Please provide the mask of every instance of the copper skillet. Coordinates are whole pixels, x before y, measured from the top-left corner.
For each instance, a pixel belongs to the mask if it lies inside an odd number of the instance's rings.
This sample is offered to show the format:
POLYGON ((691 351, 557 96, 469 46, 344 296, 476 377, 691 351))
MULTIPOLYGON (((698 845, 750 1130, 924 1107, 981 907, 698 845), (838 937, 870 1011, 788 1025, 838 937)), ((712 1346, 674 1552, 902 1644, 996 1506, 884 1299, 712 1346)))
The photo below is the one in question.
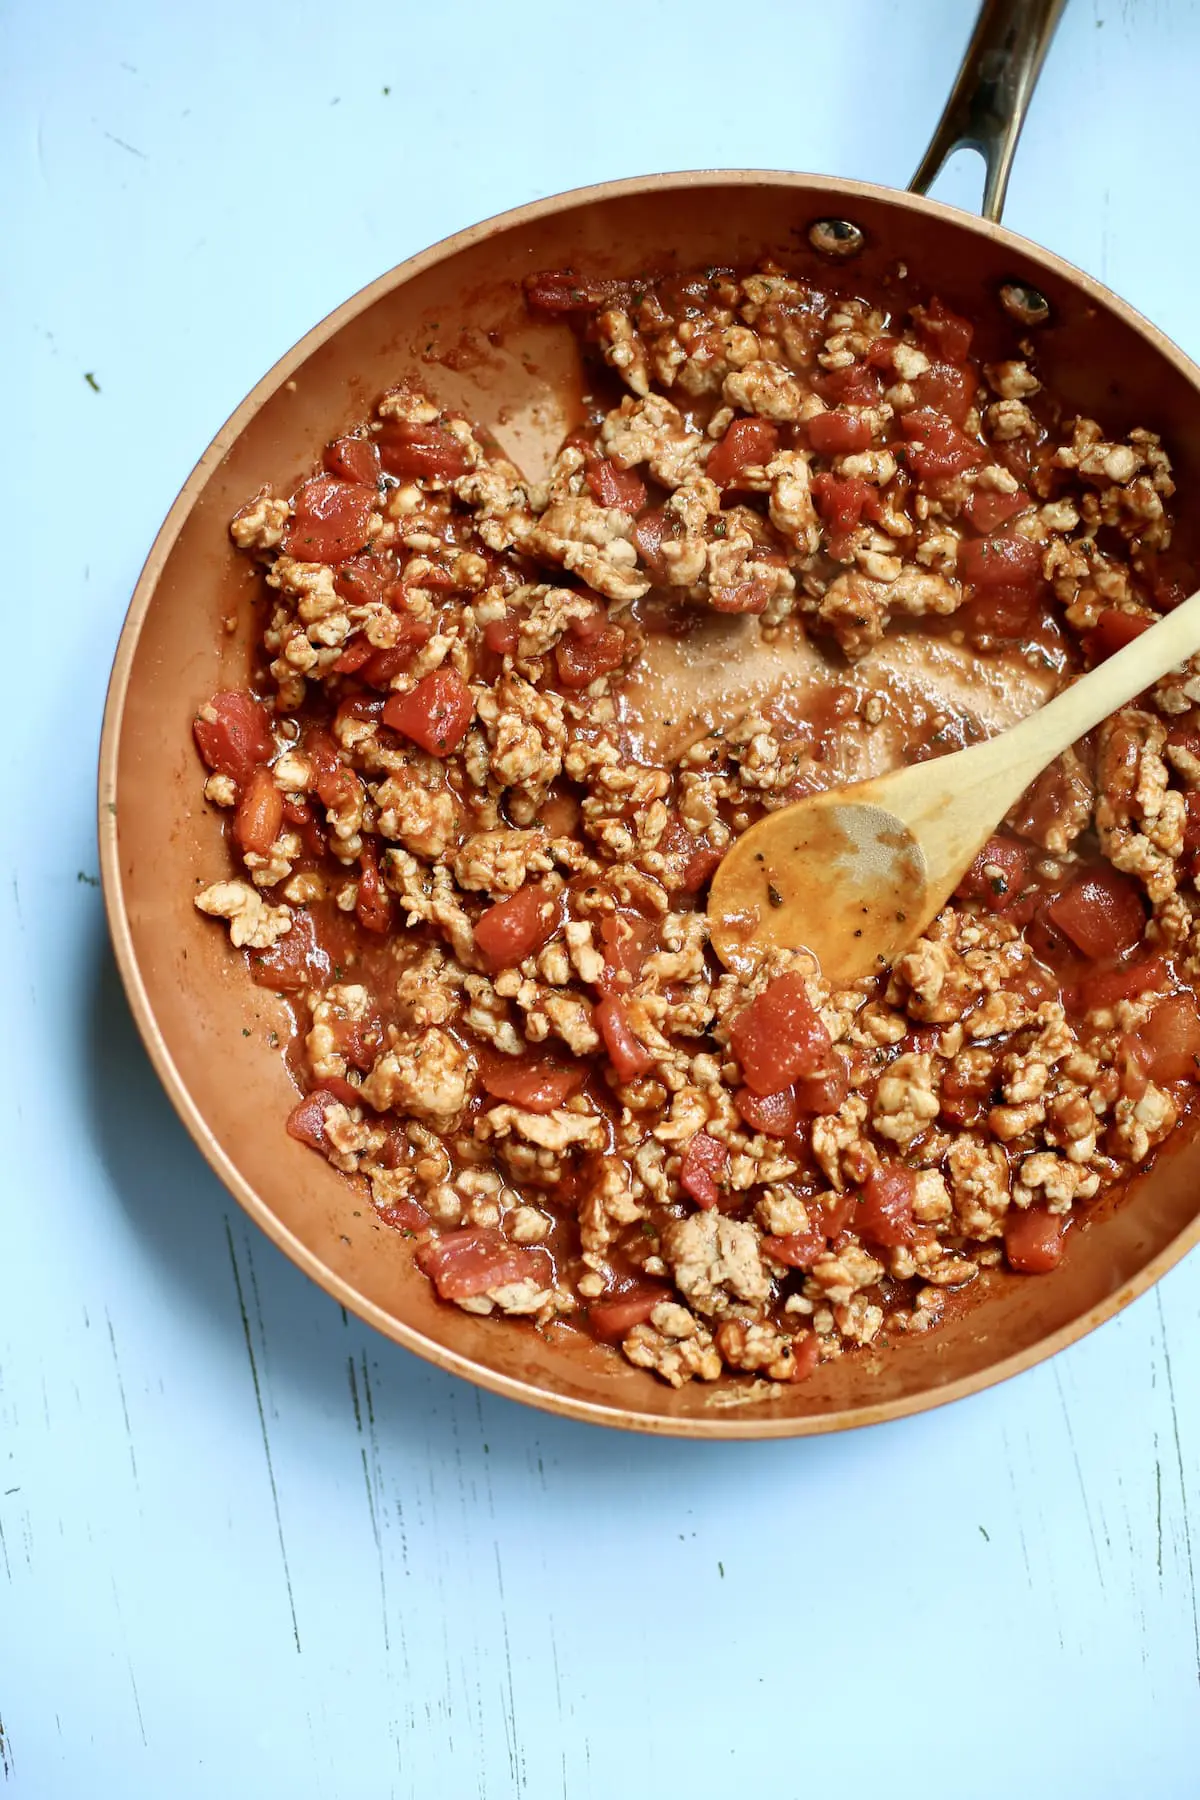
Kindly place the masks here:
POLYGON ((987 0, 950 101, 910 192, 785 172, 698 172, 620 181, 537 202, 462 232, 378 279, 316 327, 263 378, 210 445, 170 511, 141 574, 117 651, 105 715, 99 773, 99 833, 106 906, 120 971, 147 1050, 182 1119, 218 1176, 268 1235, 338 1301, 428 1360, 510 1397, 593 1422, 698 1438, 787 1436, 834 1430, 901 1416, 965 1395, 1026 1368, 1081 1336, 1143 1292, 1200 1238, 1200 1144, 1177 1141, 1123 1205, 1099 1211, 1073 1238, 1064 1266, 1049 1279, 989 1275, 992 1291, 938 1331, 826 1366, 807 1383, 754 1407, 722 1407, 698 1384, 675 1393, 613 1354, 565 1336, 557 1343, 438 1304, 412 1266, 408 1242, 376 1222, 369 1204, 281 1129, 295 1091, 268 1034, 289 1027, 282 1004, 249 983, 223 939, 190 905, 190 895, 224 866, 219 820, 203 805, 188 721, 212 690, 245 680, 251 621, 247 567, 230 550, 227 519, 266 480, 285 491, 381 389, 409 372, 438 398, 491 428, 513 457, 531 470, 546 462, 569 422, 578 358, 567 327, 530 322, 520 300, 523 275, 566 265, 585 275, 751 262, 770 253, 821 282, 831 269, 813 241, 852 253, 850 281, 868 290, 902 259, 917 285, 976 315, 996 306, 1001 284, 1021 283, 1046 310, 1037 347, 1044 377, 1072 405, 1119 428, 1143 422, 1164 432, 1185 494, 1200 493, 1200 372, 1172 343, 1101 285, 997 223, 1017 132, 1064 0, 987 0), (963 143, 982 150, 988 169, 982 220, 922 197, 946 157, 963 143))

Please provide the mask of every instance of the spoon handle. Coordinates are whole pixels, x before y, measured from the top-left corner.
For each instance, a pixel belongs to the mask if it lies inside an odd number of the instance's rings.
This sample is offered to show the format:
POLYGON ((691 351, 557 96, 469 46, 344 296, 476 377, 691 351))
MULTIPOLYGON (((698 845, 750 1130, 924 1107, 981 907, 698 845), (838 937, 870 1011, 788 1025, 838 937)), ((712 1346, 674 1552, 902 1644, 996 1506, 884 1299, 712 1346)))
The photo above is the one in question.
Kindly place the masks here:
POLYGON ((1024 786, 1024 773, 1033 776, 1105 718, 1122 707, 1171 670, 1186 663, 1200 647, 1200 589, 1163 618, 1024 720, 978 749, 993 752, 1024 786))

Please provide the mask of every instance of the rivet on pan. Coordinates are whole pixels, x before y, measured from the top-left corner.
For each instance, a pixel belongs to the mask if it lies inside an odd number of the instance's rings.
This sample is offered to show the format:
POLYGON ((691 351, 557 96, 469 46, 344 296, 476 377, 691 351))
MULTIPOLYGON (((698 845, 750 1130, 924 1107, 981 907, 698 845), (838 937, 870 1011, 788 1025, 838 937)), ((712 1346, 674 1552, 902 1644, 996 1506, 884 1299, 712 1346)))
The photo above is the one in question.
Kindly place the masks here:
POLYGON ((1040 291, 1028 284, 1011 282, 1003 285, 1000 290, 1000 300, 1006 312, 1021 325, 1030 327, 1046 324, 1050 315, 1049 303, 1040 291))
POLYGON ((859 227, 844 219, 822 219, 814 222, 809 228, 808 237, 811 244, 820 254, 837 259, 848 259, 860 253, 864 245, 864 235, 859 227))

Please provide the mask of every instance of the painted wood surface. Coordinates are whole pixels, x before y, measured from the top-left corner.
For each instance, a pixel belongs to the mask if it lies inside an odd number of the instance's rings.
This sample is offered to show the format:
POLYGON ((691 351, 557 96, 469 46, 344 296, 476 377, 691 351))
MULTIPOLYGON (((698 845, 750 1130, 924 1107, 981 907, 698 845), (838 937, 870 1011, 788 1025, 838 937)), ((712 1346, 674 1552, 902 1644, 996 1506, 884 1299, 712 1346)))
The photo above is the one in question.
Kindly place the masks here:
MULTIPOLYGON (((0 15, 0 144, 3 148, 4 622, 16 679, 5 684, 0 1079, 6 1134, 0 1250, 0 1791, 28 1800, 352 1800, 679 1793, 884 1791, 898 1799, 1198 1794, 1200 1648, 1193 1563, 1200 1550, 1200 1263, 1193 1259, 1119 1320, 1053 1363, 981 1398, 911 1422, 829 1441, 708 1447, 605 1435, 482 1397, 349 1321, 246 1223, 195 1154, 153 1078, 127 1016, 105 939, 92 834, 93 765, 108 664, 133 582, 157 524, 201 448, 253 381, 316 317, 393 262, 461 225, 527 198, 608 176, 704 164, 794 166, 902 182, 919 156, 970 27, 970 0, 853 0, 741 8, 619 0, 586 14, 553 5, 213 3, 190 11, 143 0, 44 0, 0 15)), ((1200 11, 1186 0, 1072 0, 1027 127, 1007 219, 1100 275, 1200 355, 1193 168, 1200 11)), ((939 191, 969 205, 979 171, 963 157, 939 191)))

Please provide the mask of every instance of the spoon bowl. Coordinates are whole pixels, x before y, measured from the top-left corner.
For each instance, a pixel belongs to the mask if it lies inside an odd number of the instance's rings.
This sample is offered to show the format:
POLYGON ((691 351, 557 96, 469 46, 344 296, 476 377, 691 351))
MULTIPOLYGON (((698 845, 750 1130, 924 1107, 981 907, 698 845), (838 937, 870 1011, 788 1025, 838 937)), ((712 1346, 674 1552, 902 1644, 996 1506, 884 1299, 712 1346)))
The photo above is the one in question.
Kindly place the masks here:
POLYGON ((805 948, 815 956, 828 980, 848 983, 883 971, 924 932, 1021 794, 1054 758, 1200 648, 1200 591, 1020 723, 968 749, 805 798, 766 814, 735 841, 712 878, 708 907, 711 940, 718 956, 730 968, 748 970, 771 949, 805 948))

